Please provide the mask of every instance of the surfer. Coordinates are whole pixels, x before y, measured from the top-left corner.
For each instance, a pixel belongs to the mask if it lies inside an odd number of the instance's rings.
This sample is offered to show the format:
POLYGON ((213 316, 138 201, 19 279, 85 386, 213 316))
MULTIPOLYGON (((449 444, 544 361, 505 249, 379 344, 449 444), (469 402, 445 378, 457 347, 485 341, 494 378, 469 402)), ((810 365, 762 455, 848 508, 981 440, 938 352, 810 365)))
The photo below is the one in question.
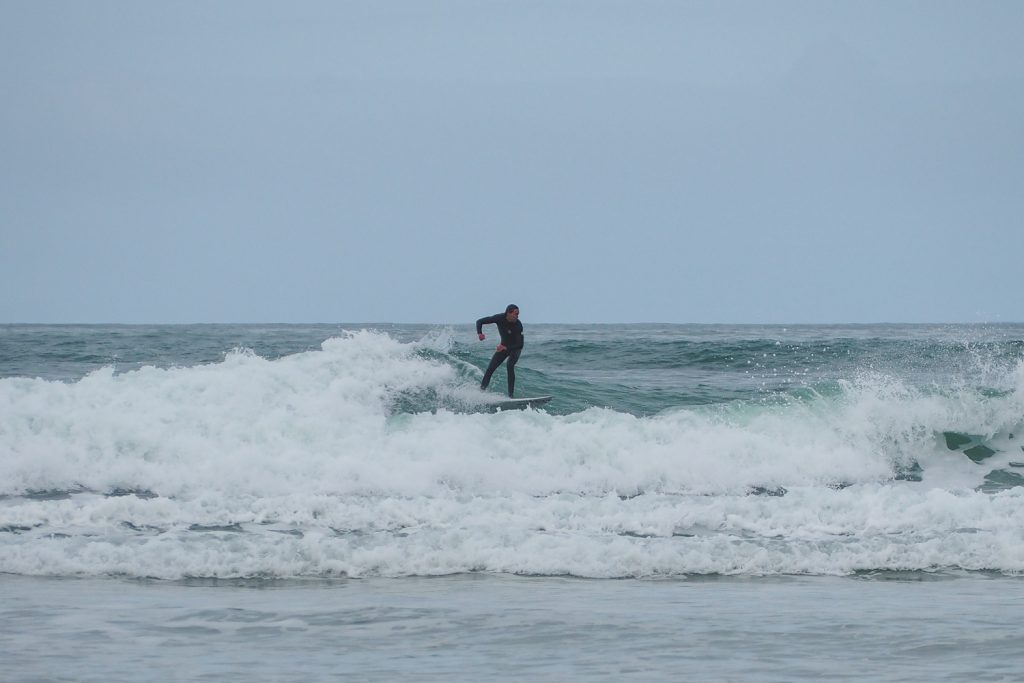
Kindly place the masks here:
POLYGON ((507 359, 508 389, 509 398, 513 397, 515 381, 514 367, 518 360, 524 344, 523 327, 519 319, 519 306, 510 303, 506 308, 505 312, 482 318, 476 321, 476 329, 479 340, 483 341, 486 337, 481 327, 486 324, 496 324, 501 340, 485 372, 480 389, 485 390, 488 386, 495 370, 507 359))

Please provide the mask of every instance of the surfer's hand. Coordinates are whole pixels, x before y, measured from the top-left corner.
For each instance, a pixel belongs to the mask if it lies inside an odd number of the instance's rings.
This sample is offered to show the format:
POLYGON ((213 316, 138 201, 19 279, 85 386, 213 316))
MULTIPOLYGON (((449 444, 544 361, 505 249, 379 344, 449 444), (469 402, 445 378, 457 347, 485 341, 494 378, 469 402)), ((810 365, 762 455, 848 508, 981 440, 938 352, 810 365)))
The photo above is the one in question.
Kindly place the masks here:
POLYGON ((478 334, 479 340, 482 341, 485 339, 485 334, 481 332, 481 333, 478 334))
POLYGON ((496 349, 497 352, 502 352, 506 350, 506 349, 505 345, 501 344, 499 344, 496 349))

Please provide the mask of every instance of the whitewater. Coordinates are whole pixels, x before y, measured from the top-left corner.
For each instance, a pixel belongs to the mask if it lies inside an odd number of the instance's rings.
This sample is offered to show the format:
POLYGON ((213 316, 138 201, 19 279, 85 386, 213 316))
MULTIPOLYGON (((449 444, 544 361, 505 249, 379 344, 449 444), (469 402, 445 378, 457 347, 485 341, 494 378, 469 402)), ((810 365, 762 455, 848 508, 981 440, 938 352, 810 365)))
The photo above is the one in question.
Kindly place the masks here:
MULTIPOLYGON (((578 394, 623 393, 638 369, 613 359, 583 359, 599 378, 580 391, 555 368, 525 371, 523 389, 555 394, 551 410, 487 411, 500 394, 482 394, 472 353, 482 352, 444 326, 409 342, 375 329, 342 330, 313 349, 266 358, 248 348, 227 349, 220 361, 120 369, 109 363, 73 380, 9 377, 0 380, 0 572, 37 575, 120 575, 161 578, 214 577, 432 576, 476 571, 603 578, 694 575, 847 574, 866 571, 992 570, 1014 575, 1024 569, 1022 476, 1024 364, 1010 357, 977 359, 978 385, 962 375, 924 385, 897 366, 847 377, 811 378, 704 405, 651 405, 647 415, 595 404, 569 411, 578 394), (992 453, 978 462, 964 453, 974 441, 992 453)), ((551 364, 559 342, 557 329, 538 338, 538 355, 551 364)), ((656 370, 664 355, 651 354, 642 370, 656 370)), ((721 394, 735 393, 735 382, 722 380, 721 394)), ((616 346, 604 330, 589 337, 616 346)), ((622 356, 638 341, 619 340, 622 356)), ((918 372, 919 358, 898 360, 918 372)), ((558 360, 574 363, 571 351, 558 360)))
POLYGON ((0 677, 23 680, 310 680, 348 672, 357 680, 563 680, 567 678, 661 680, 678 674, 704 680, 943 679, 1014 680, 1020 673, 1016 612, 1024 596, 1024 326, 842 326, 530 325, 526 320, 526 346, 517 370, 517 395, 554 395, 543 408, 499 410, 505 371, 497 372, 490 393, 477 388, 493 346, 477 341, 471 325, 149 326, 0 326, 0 621, 0 677), (303 662, 266 655, 268 648, 302 652, 303 662), (82 668, 65 675, 62 660, 82 668))

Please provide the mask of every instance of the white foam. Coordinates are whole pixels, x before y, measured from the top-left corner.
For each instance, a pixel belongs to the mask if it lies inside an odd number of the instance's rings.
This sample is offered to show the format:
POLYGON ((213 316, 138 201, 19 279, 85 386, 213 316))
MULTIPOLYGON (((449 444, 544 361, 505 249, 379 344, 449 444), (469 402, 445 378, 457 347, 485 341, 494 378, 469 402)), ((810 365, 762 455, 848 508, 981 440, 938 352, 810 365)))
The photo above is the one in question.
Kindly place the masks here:
POLYGON ((987 472, 1014 456, 1001 453, 982 466, 947 448, 939 435, 944 430, 1003 437, 1020 423, 1024 373, 1018 365, 1003 396, 985 396, 968 388, 949 394, 911 389, 890 378, 866 376, 846 386, 842 396, 771 405, 741 404, 675 411, 646 419, 597 407, 564 417, 536 411, 473 415, 447 411, 393 414, 395 398, 424 391, 479 400, 474 378, 462 379, 456 362, 442 360, 452 341, 442 333, 409 345, 381 333, 363 330, 324 342, 322 349, 269 361, 243 349, 229 354, 223 362, 187 368, 144 368, 119 375, 104 369, 73 383, 0 379, 0 495, 0 571, 33 574, 124 574, 163 577, 441 574, 476 570, 591 576, 639 576, 712 572, 729 574, 846 573, 863 569, 927 569, 951 567, 1024 571, 1021 488, 992 494, 975 491, 987 472), (894 473, 916 461, 923 466, 923 482, 892 481, 894 473), (62 500, 25 498, 30 491, 79 491, 62 500), (156 497, 102 496, 117 489, 155 493, 156 497), (753 486, 786 495, 746 495, 753 486))
POLYGON ((632 498, 561 495, 539 498, 523 495, 415 498, 284 498, 214 505, 210 502, 136 501, 116 512, 107 502, 96 504, 62 500, 37 517, 28 508, 18 512, 22 522, 45 523, 48 533, 22 532, 5 540, 0 571, 30 574, 124 574, 175 579, 190 576, 401 576, 483 571, 603 577, 674 575, 709 573, 762 575, 780 573, 843 574, 861 570, 993 569, 1008 572, 1024 572, 1024 539, 1018 521, 1024 509, 1024 497, 1017 490, 991 495, 918 489, 908 486, 871 485, 835 491, 817 488, 791 491, 785 497, 689 496, 648 495, 632 498), (117 521, 127 514, 156 524, 153 529, 125 530, 117 521), (301 531, 302 536, 279 532, 283 530, 301 531))

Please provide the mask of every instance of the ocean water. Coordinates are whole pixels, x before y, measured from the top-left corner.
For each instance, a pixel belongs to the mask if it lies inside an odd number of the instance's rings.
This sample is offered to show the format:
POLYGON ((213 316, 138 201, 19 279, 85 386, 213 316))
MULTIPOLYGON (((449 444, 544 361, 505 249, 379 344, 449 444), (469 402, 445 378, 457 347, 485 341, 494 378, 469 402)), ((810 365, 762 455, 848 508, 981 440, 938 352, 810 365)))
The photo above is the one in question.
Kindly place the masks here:
POLYGON ((543 409, 494 410, 505 390, 502 368, 486 394, 476 388, 494 344, 477 341, 471 325, 0 326, 0 680, 780 680, 1024 680, 1024 582, 1024 325, 852 325, 848 326, 532 325, 524 318, 527 344, 517 369, 517 396, 554 395, 543 409))

